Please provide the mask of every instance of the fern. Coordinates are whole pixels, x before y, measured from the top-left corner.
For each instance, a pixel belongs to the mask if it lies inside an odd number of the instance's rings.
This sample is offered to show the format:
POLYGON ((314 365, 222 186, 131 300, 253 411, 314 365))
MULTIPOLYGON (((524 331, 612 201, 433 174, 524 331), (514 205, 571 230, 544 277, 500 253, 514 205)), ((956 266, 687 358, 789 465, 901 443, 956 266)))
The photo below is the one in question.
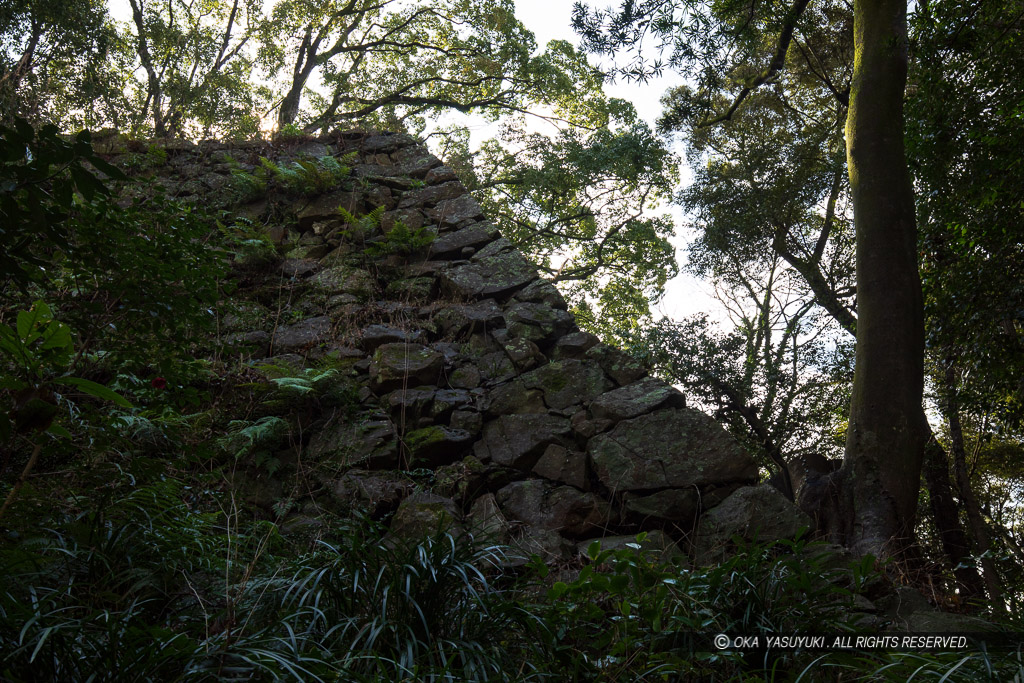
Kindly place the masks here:
POLYGON ((232 185, 235 192, 245 201, 265 196, 273 184, 286 193, 302 195, 317 194, 331 190, 343 179, 351 174, 351 164, 355 159, 357 153, 353 152, 338 159, 332 156, 303 158, 287 164, 280 165, 265 157, 260 158, 258 167, 251 173, 244 170, 233 160, 229 158, 228 162, 232 167, 232 185))
POLYGON ((239 420, 231 421, 228 425, 229 433, 219 440, 220 446, 233 454, 236 459, 258 451, 267 451, 277 447, 290 434, 290 427, 288 421, 276 416, 266 416, 254 422, 239 420))
POLYGON ((304 371, 300 376, 287 376, 272 378, 271 382, 275 384, 277 389, 287 394, 300 395, 315 393, 322 393, 328 389, 330 380, 338 378, 339 374, 336 369, 319 370, 311 368, 304 371))
POLYGON ((426 227, 411 229, 402 221, 396 221, 393 227, 385 236, 383 241, 373 244, 366 248, 365 252, 368 256, 375 257, 385 256, 393 254, 408 255, 418 252, 430 245, 436 238, 435 233, 426 227))

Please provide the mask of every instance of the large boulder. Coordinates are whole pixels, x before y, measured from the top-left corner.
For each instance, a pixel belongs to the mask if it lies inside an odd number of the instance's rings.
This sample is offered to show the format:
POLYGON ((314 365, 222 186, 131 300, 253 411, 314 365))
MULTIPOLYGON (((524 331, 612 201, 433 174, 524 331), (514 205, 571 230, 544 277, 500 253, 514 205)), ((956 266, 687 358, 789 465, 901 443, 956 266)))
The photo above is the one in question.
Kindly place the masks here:
POLYGON ((275 353, 301 353, 308 352, 329 339, 332 328, 331 320, 326 315, 309 318, 294 324, 280 327, 275 331, 272 341, 272 347, 275 353))
POLYGON ((522 375, 521 380, 525 387, 543 392, 544 400, 549 407, 556 410, 564 410, 578 403, 587 402, 601 394, 612 386, 601 369, 595 364, 585 363, 578 360, 565 360, 549 363, 522 375))
POLYGON ((486 223, 477 223, 439 237, 430 245, 430 255, 435 258, 448 258, 460 255, 463 249, 470 248, 476 248, 485 244, 498 237, 498 230, 493 226, 486 223))
POLYGON ((497 492, 496 497, 503 512, 512 518, 539 528, 557 531, 564 536, 579 537, 605 527, 614 521, 610 505, 595 494, 581 491, 570 486, 553 486, 541 480, 531 479, 512 483, 497 492))
POLYGON ((694 545, 695 562, 702 565, 714 563, 729 555, 733 548, 733 538, 738 537, 745 541, 768 542, 794 538, 801 530, 813 526, 813 521, 775 488, 767 484, 739 488, 717 506, 704 513, 700 520, 694 545))
POLYGON ((327 484, 332 496, 337 503, 346 508, 363 510, 374 516, 396 508, 400 502, 412 492, 415 486, 413 481, 399 474, 374 472, 362 470, 353 470, 346 473, 336 480, 327 484))
POLYGON ((673 407, 685 407, 685 397, 676 389, 662 380, 652 377, 645 377, 633 383, 606 393, 596 398, 589 407, 595 419, 610 419, 616 422, 637 417, 666 405, 673 407))
POLYGON ((475 454, 481 461, 528 470, 534 466, 546 447, 571 433, 570 421, 566 418, 543 414, 518 414, 502 416, 488 423, 484 426, 482 439, 474 445, 475 454))
POLYGON ((623 506, 628 516, 643 524, 649 520, 659 523, 667 521, 687 526, 697 517, 701 501, 699 491, 695 488, 668 489, 650 494, 639 494, 628 492, 623 496, 623 506))
POLYGON ((372 296, 377 288, 377 282, 367 271, 343 265, 337 265, 322 270, 310 278, 311 285, 317 290, 327 295, 350 294, 360 300, 364 300, 372 296))
POLYGON ((445 531, 455 534, 461 532, 460 515, 457 507, 451 499, 427 492, 417 492, 404 499, 392 519, 388 534, 389 540, 398 541, 417 541, 445 531))
POLYGON ((394 425, 391 421, 376 418, 349 420, 342 414, 334 420, 329 422, 316 431, 307 450, 307 454, 312 460, 332 464, 340 469, 350 467, 363 467, 373 469, 384 469, 396 467, 398 463, 398 440, 394 425))
POLYGON ((533 265, 529 263, 521 253, 513 249, 485 254, 486 248, 476 254, 470 262, 442 272, 442 281, 452 294, 469 298, 480 298, 504 295, 518 290, 537 279, 537 274, 533 265))
POLYGON ((583 453, 569 450, 558 444, 550 444, 532 469, 534 473, 549 480, 564 483, 579 489, 586 489, 588 485, 586 473, 586 457, 583 453))
POLYGON ((758 468, 754 461, 724 429, 710 417, 696 410, 684 409, 666 409, 621 422, 610 431, 593 437, 588 444, 588 450, 594 470, 602 483, 613 491, 655 490, 740 482, 751 483, 757 480, 758 468))
POLYGON ((402 440, 409 453, 411 462, 417 467, 429 466, 434 467, 450 464, 461 458, 473 439, 473 434, 463 429, 455 429, 442 425, 432 425, 407 432, 402 440))
POLYGON ((373 387, 378 390, 387 391, 405 387, 426 384, 437 384, 444 366, 443 356, 438 352, 420 344, 408 343, 388 343, 377 348, 369 369, 373 387))

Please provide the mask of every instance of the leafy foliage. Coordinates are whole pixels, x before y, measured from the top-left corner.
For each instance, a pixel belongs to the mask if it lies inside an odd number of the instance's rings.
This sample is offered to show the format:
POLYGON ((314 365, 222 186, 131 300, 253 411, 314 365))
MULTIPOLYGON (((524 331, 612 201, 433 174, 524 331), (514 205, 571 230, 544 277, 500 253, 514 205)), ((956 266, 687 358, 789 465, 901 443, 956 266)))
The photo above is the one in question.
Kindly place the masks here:
POLYGON ((638 121, 632 106, 622 101, 611 100, 614 118, 605 126, 586 132, 576 129, 564 129, 553 139, 539 133, 507 132, 504 140, 485 143, 472 186, 484 192, 487 213, 496 219, 504 236, 525 251, 554 283, 563 285, 582 325, 606 334, 618 329, 630 329, 648 313, 649 302, 659 300, 667 280, 676 274, 675 251, 669 241, 674 226, 668 216, 654 214, 661 201, 671 193, 676 180, 675 158, 644 123, 638 121))
POLYGON ((76 207, 75 192, 79 193, 87 201, 109 194, 105 184, 97 178, 91 166, 114 178, 126 179, 123 173, 93 153, 89 132, 82 132, 71 142, 60 136, 55 125, 42 126, 38 131, 23 119, 15 119, 14 127, 0 127, 0 233, 5 247, 0 256, 0 286, 4 291, 12 284, 24 288, 31 281, 38 281, 59 252, 69 250, 69 222, 76 207))
POLYGON ((303 158, 281 165, 264 157, 259 160, 260 165, 251 172, 244 170, 235 162, 231 172, 235 192, 241 200, 249 200, 264 197, 273 189, 292 195, 318 195, 335 188, 341 180, 347 177, 351 171, 350 163, 354 160, 356 151, 339 158, 328 156, 303 158))
POLYGON ((337 540, 289 560, 275 554, 286 547, 273 524, 220 528, 213 515, 196 513, 185 500, 189 489, 169 479, 109 500, 37 537, 0 550, 0 669, 8 680, 85 679, 94 674, 106 680, 233 680, 239 677, 369 680, 379 676, 433 680, 451 676, 504 680, 502 647, 495 635, 506 636, 528 626, 530 617, 489 584, 486 573, 501 556, 498 549, 442 534, 404 548, 381 540, 379 527, 358 523, 339 529, 337 540))

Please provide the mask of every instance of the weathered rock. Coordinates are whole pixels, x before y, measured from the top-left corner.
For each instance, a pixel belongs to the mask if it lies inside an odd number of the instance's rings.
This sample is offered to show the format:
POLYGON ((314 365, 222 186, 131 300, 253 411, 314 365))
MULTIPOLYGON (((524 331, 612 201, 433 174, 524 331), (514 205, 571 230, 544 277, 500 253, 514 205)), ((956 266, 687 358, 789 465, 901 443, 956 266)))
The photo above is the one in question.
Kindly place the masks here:
POLYGON ((481 257, 482 250, 475 255, 470 263, 454 267, 441 274, 442 282, 454 295, 478 298, 506 295, 528 284, 538 277, 534 268, 518 251, 506 251, 491 255, 481 257))
POLYGON ((374 355, 369 370, 372 384, 376 390, 385 391, 424 384, 437 384, 443 369, 443 356, 438 352, 418 344, 393 343, 380 345, 374 355))
POLYGON ((523 302, 542 303, 563 311, 568 309, 567 303, 562 295, 557 288, 550 281, 543 279, 538 279, 525 287, 514 295, 515 300, 523 302))
POLYGON ((695 561, 699 564, 708 564, 718 561, 727 556, 732 548, 732 537, 738 537, 747 541, 768 542, 794 538, 802 528, 813 527, 813 521, 775 488, 767 485, 740 487, 719 505, 704 513, 700 520, 694 545, 695 561))
POLYGON ((685 397, 672 386, 657 378, 647 377, 628 385, 606 393, 596 398, 589 406, 595 419, 609 419, 616 422, 640 416, 663 406, 685 407, 685 397))
POLYGON ((530 340, 521 338, 506 341, 502 345, 508 357, 519 372, 522 372, 533 368, 544 361, 545 359, 538 346, 530 340))
POLYGON ((549 363, 522 375, 521 380, 525 388, 540 390, 543 394, 545 403, 551 408, 557 410, 564 410, 576 404, 588 402, 610 389, 612 385, 599 366, 575 360, 566 360, 549 363))
POLYGON ((664 409, 659 411, 621 422, 610 431, 593 437, 588 444, 588 451, 595 471, 603 484, 613 491, 649 490, 667 487, 685 488, 697 485, 743 482, 752 483, 756 481, 758 470, 756 463, 721 426, 708 416, 693 409, 664 409))
POLYGON ((516 369, 512 362, 504 352, 493 352, 482 356, 477 362, 477 366, 479 370, 481 378, 484 382, 495 383, 504 382, 512 378, 516 375, 516 369))
POLYGON ((392 153, 391 157, 397 166, 392 170, 397 174, 404 175, 411 178, 424 179, 431 169, 441 165, 440 161, 421 146, 409 146, 392 153))
POLYGON ((516 379, 510 382, 497 386, 490 392, 487 407, 487 413, 491 416, 497 416, 518 413, 547 413, 547 408, 543 400, 543 393, 536 389, 528 389, 522 379, 516 379))
POLYGON ((308 277, 315 273, 320 266, 315 258, 306 258, 304 259, 286 259, 282 262, 281 267, 282 275, 289 278, 302 279, 308 277))
POLYGON ((383 132, 377 135, 372 135, 365 138, 361 144, 361 148, 367 152, 385 153, 394 152, 400 149, 417 145, 417 141, 409 135, 402 133, 383 132))
POLYGON ((483 430, 483 436, 474 446, 474 452, 482 462, 492 461, 498 464, 528 470, 533 467, 545 448, 571 432, 569 420, 561 417, 541 414, 521 414, 503 416, 486 424, 483 430))
POLYGON ((436 258, 450 258, 458 256, 464 248, 471 247, 475 248, 487 243, 498 236, 498 230, 493 226, 486 223, 476 223, 456 231, 441 235, 430 246, 430 256, 436 258))
POLYGON ((402 440, 410 454, 410 461, 412 465, 417 467, 428 466, 435 467, 451 463, 461 458, 473 439, 473 434, 465 430, 455 429, 441 425, 432 425, 423 428, 410 431, 405 434, 402 440))
POLYGON ((502 325, 504 321, 503 311, 492 298, 470 304, 458 304, 444 308, 435 315, 434 319, 440 329, 444 334, 455 337, 481 331, 502 325))
POLYGON ((585 358, 596 361, 610 378, 621 386, 630 384, 647 375, 647 370, 635 359, 618 349, 602 344, 597 344, 588 349, 584 354, 585 358))
POLYGON ((278 328, 273 335, 272 346, 275 353, 307 353, 314 347, 327 341, 331 333, 332 325, 330 318, 323 316, 318 316, 278 328))
POLYGON ((432 206, 437 203, 447 199, 457 198, 466 194, 466 188, 458 180, 436 185, 431 185, 405 193, 398 205, 399 208, 422 207, 432 206))
POLYGON ((393 541, 408 541, 415 542, 434 535, 440 532, 458 533, 461 526, 458 508, 453 500, 428 492, 417 492, 404 499, 393 517, 388 534, 389 539, 393 541))
POLYGON ((318 290, 330 295, 345 294, 350 294, 361 300, 365 300, 373 296, 376 291, 376 280, 366 271, 342 265, 338 265, 323 270, 310 278, 311 284, 318 290))
POLYGON ((470 410, 454 410, 450 419, 450 427, 457 429, 462 429, 476 435, 481 432, 483 424, 483 417, 480 413, 470 410))
POLYGON ((501 544, 507 544, 510 539, 510 525, 498 506, 494 493, 487 493, 475 500, 466 521, 469 531, 480 540, 501 544))
POLYGON ((503 512, 510 517, 540 528, 558 531, 564 536, 583 536, 614 522, 610 505, 592 493, 581 491, 570 486, 553 486, 540 480, 533 479, 511 483, 497 492, 496 497, 503 512))
POLYGON ((481 379, 481 375, 480 370, 474 365, 468 364, 455 369, 449 376, 449 383, 453 388, 470 389, 474 389, 480 385, 481 379))
POLYGON ((439 494, 453 499, 462 504, 474 499, 485 487, 487 482, 487 468, 473 456, 467 456, 461 460, 436 468, 434 474, 433 491, 439 494))
POLYGON ((690 525, 697 516, 701 501, 699 493, 695 487, 685 489, 668 489, 650 494, 644 495, 627 492, 623 497, 624 507, 627 513, 642 523, 648 520, 667 521, 686 526, 690 525))
POLYGON ((433 185, 453 181, 458 179, 457 173, 449 167, 444 165, 434 167, 427 172, 423 180, 428 185, 433 185))
POLYGON ((583 440, 588 440, 598 434, 611 428, 614 424, 611 420, 605 419, 596 420, 590 419, 586 410, 580 410, 571 417, 571 422, 574 433, 583 440))
POLYGON ((549 480, 566 484, 582 490, 588 489, 588 483, 586 475, 586 457, 584 453, 569 450, 559 444, 550 444, 532 469, 534 473, 549 480))
POLYGON ((467 390, 461 389, 439 389, 435 394, 430 409, 431 416, 442 421, 448 418, 452 412, 456 409, 464 407, 472 403, 473 399, 467 390))
POLYGON ((367 352, 372 352, 382 345, 387 343, 416 342, 420 341, 424 336, 421 330, 406 330, 380 324, 374 324, 365 328, 362 333, 362 346, 367 352))
POLYGON ((389 282, 384 290, 386 295, 402 299, 413 300, 427 301, 431 300, 435 293, 435 287, 436 283, 433 278, 423 277, 401 279, 389 282))
POLYGON ((393 423, 389 420, 373 419, 349 420, 340 415, 336 420, 316 430, 307 450, 310 459, 333 464, 342 469, 350 467, 360 467, 376 469, 390 469, 398 466, 398 439, 393 423))
POLYGON ((311 229, 314 223, 337 218, 339 214, 339 206, 354 215, 358 215, 365 210, 365 199, 362 193, 355 191, 339 191, 332 193, 318 196, 314 198, 303 208, 299 211, 297 217, 298 225, 301 230, 311 229))
POLYGON ((483 218, 483 212, 478 202, 470 194, 464 194, 460 196, 439 201, 435 208, 426 210, 427 215, 442 227, 458 227, 483 218))
POLYGON ((349 508, 363 510, 371 515, 376 516, 395 509, 401 501, 413 491, 415 486, 414 482, 399 474, 370 472, 365 470, 352 470, 347 472, 339 479, 329 484, 329 489, 334 499, 342 505, 349 508))
POLYGON ((572 329, 575 325, 573 316, 566 311, 554 308, 547 304, 522 302, 510 305, 506 308, 505 315, 510 336, 515 337, 522 337, 541 344, 554 340, 572 329))
POLYGON ((400 222, 407 228, 411 230, 417 230, 423 227, 425 223, 425 216, 422 211, 417 208, 403 208, 385 212, 381 217, 381 229, 385 234, 390 233, 393 228, 400 222))
POLYGON ((390 407, 393 413, 403 417, 407 420, 413 420, 430 414, 437 388, 432 386, 413 387, 399 388, 383 397, 390 407))

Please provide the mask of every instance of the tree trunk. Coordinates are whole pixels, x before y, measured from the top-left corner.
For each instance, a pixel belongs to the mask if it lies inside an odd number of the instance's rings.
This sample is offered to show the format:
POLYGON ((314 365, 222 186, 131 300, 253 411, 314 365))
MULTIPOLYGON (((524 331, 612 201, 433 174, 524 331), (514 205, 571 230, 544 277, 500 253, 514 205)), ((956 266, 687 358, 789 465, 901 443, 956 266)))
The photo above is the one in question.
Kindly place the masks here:
POLYGON ((285 126, 293 124, 298 116, 300 106, 302 90, 304 86, 304 82, 300 83, 294 83, 282 101, 278 115, 278 128, 279 130, 285 126))
POLYGON ((957 504, 954 499, 949 474, 949 465, 946 452, 933 436, 929 436, 925 452, 924 474, 927 485, 931 510, 943 550, 949 560, 964 600, 968 602, 983 598, 985 589, 981 576, 970 561, 971 550, 969 541, 961 526, 957 504))
POLYGON ((843 475, 849 547, 857 552, 889 557, 900 553, 912 539, 926 434, 922 418, 924 334, 922 296, 917 264, 915 212, 912 187, 904 150, 903 99, 907 73, 906 0, 855 0, 854 15, 855 62, 846 130, 848 163, 855 219, 858 305, 856 364, 843 475))
POLYGON ((973 492, 966 463, 966 453, 959 413, 956 370, 951 364, 946 372, 943 402, 950 433, 954 473, 960 493, 960 498, 966 511, 970 530, 974 538, 975 546, 982 555, 981 561, 984 582, 989 595, 989 602, 995 614, 1002 615, 1006 613, 1003 588, 993 558, 986 553, 992 546, 988 527, 973 492))

